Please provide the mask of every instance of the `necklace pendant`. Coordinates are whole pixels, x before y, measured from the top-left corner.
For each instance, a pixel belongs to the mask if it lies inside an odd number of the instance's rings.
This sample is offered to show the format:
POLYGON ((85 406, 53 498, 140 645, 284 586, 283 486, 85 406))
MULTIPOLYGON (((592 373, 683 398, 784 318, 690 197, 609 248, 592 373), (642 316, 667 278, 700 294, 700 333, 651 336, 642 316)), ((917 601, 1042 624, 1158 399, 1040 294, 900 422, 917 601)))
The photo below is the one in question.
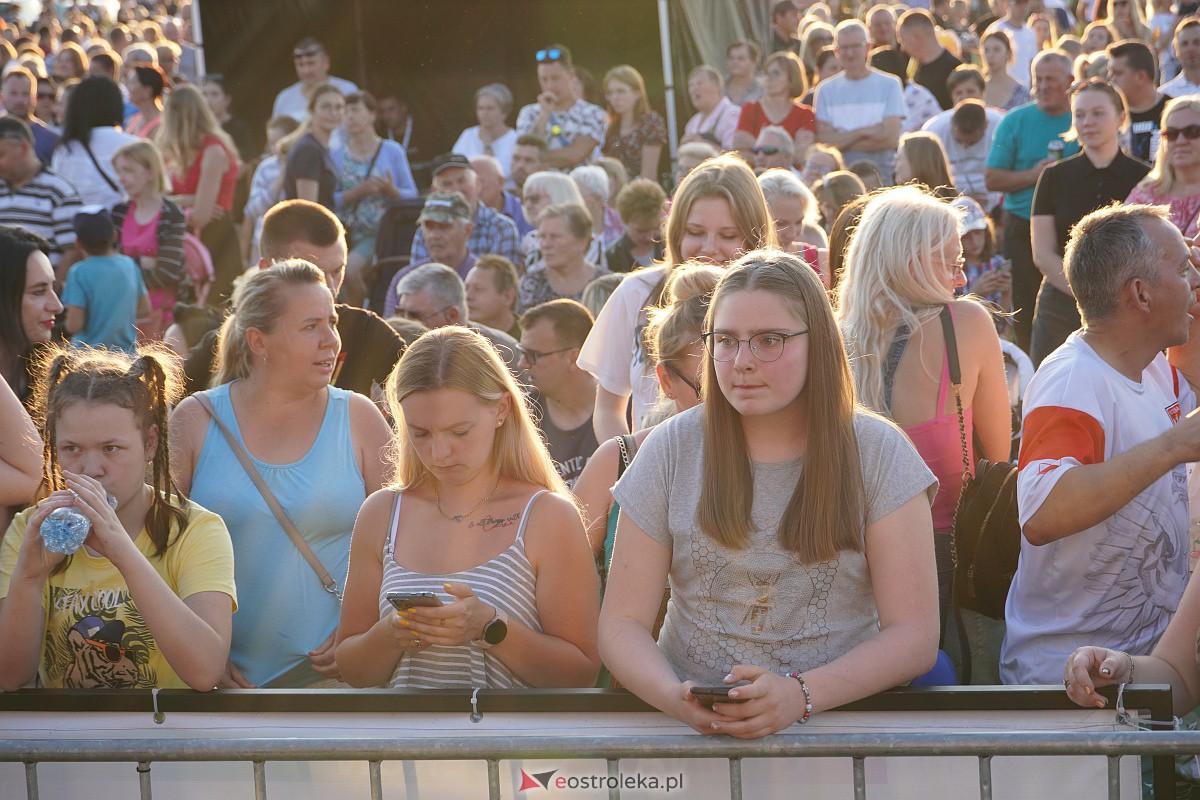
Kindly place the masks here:
POLYGON ((455 515, 451 518, 457 523, 461 523, 466 516, 464 513, 459 515, 455 515))

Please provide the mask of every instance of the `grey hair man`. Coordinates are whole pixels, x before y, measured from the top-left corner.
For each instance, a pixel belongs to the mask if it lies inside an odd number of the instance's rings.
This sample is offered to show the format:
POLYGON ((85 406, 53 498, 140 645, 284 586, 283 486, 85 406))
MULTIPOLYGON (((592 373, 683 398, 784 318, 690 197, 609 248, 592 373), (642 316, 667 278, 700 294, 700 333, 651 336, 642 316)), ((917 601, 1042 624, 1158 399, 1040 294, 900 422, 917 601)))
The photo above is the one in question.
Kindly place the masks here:
POLYGON ((396 302, 395 315, 415 321, 430 329, 452 325, 459 325, 473 329, 491 341, 509 368, 516 372, 519 358, 519 343, 507 333, 469 321, 464 281, 454 270, 444 264, 427 263, 417 267, 403 276, 396 286, 396 302))
POLYGON ((1200 460, 1200 413, 1195 412, 1196 392, 1176 376, 1162 351, 1188 342, 1200 284, 1196 255, 1160 207, 1116 204, 1086 215, 1074 228, 1065 251, 1065 268, 1085 325, 1044 361, 1025 394, 1023 439, 1017 485, 1022 533, 1020 561, 1006 604, 1007 633, 1001 653, 1000 674, 1004 684, 1055 684, 1063 677, 1063 663, 1076 647, 1093 644, 1145 655, 1151 651, 1177 609, 1189 576, 1187 462, 1200 460))

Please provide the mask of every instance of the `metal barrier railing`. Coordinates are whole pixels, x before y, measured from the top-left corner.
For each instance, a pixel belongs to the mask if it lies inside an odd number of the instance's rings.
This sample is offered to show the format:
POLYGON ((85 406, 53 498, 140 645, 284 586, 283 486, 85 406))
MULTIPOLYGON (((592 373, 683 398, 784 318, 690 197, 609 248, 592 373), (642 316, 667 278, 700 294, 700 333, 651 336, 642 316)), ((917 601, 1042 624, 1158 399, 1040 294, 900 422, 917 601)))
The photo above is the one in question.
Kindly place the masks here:
POLYGON ((142 798, 152 797, 152 765, 157 762, 249 762, 253 765, 256 800, 267 800, 265 764, 271 761, 365 761, 368 767, 372 800, 382 800, 381 762, 387 761, 485 761, 488 766, 489 798, 500 799, 499 763, 506 760, 572 757, 607 760, 611 769, 623 759, 725 759, 729 762, 730 792, 734 800, 742 798, 741 759, 838 757, 852 759, 855 800, 867 800, 865 760, 874 757, 931 757, 973 756, 979 759, 979 798, 992 800, 991 759, 998 756, 1095 756, 1107 759, 1109 800, 1120 800, 1119 759, 1124 756, 1173 756, 1200 753, 1200 732, 1046 732, 825 734, 811 735, 783 734, 754 741, 675 735, 638 738, 634 743, 625 738, 574 736, 525 736, 509 738, 449 737, 423 740, 378 738, 303 740, 283 738, 244 739, 233 742, 208 739, 160 739, 32 741, 0 740, 0 761, 25 763, 27 800, 38 800, 37 764, 55 762, 136 762, 142 798))
MULTIPOLYGON (((351 721, 357 713, 464 713, 510 714, 515 719, 527 712, 553 712, 590 720, 607 712, 648 712, 654 710, 629 693, 604 690, 445 692, 247 690, 204 694, 188 692, 28 690, 0 695, 0 763, 24 764, 27 800, 39 800, 38 763, 136 763, 141 798, 151 799, 153 764, 180 762, 240 762, 252 765, 255 798, 267 798, 267 762, 366 762, 372 800, 383 798, 383 762, 470 761, 486 763, 490 798, 500 798, 500 762, 563 758, 607 761, 609 775, 617 775, 622 759, 715 759, 727 761, 730 797, 739 800, 743 793, 743 759, 830 758, 850 759, 855 800, 868 798, 867 758, 975 757, 978 761, 978 798, 992 800, 992 758, 1001 757, 1055 756, 1104 758, 1107 762, 1107 797, 1120 799, 1121 759, 1133 755, 1153 758, 1152 781, 1156 800, 1174 797, 1173 756, 1200 754, 1200 732, 1128 730, 1010 730, 844 733, 809 730, 750 741, 670 733, 634 736, 556 735, 471 736, 446 730, 447 735, 382 735, 334 737, 322 732, 297 738, 197 738, 201 734, 175 729, 170 736, 152 738, 147 728, 131 732, 135 738, 98 739, 97 726, 78 731, 79 738, 42 737, 34 724, 23 739, 4 712, 60 715, 65 711, 76 721, 97 713, 152 714, 155 724, 174 714, 218 714, 225 720, 274 712, 333 713, 351 721)), ((961 711, 1082 711, 1070 705, 1061 690, 1030 687, 948 687, 894 690, 838 709, 851 712, 945 712, 948 720, 961 711)), ((1171 703, 1169 686, 1125 687, 1123 707, 1142 713, 1136 724, 1158 719, 1156 727, 1169 726, 1171 703)), ((1115 703, 1114 690, 1102 690, 1115 703)), ((621 796, 609 785, 609 798, 621 796)))

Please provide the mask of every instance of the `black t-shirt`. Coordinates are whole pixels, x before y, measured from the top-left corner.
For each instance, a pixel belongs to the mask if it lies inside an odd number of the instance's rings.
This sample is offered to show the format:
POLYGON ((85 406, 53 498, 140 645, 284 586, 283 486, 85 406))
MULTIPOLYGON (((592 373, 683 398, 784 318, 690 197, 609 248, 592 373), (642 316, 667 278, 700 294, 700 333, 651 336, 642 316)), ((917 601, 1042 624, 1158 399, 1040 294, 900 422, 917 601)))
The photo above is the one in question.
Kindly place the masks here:
POLYGON ((870 65, 874 68, 887 73, 895 75, 906 85, 908 81, 908 75, 909 57, 896 48, 881 46, 872 51, 870 58, 870 65))
POLYGON ((545 409, 545 402, 540 393, 533 391, 530 396, 536 405, 538 418, 538 426, 546 439, 549 452, 561 476, 567 484, 569 488, 573 487, 587 462, 598 446, 594 431, 592 417, 588 418, 585 423, 570 431, 563 431, 556 427, 545 409))
POLYGON ((1124 201, 1130 192, 1149 171, 1149 165, 1119 152, 1108 166, 1098 170, 1083 151, 1044 169, 1036 185, 1032 208, 1032 216, 1053 215, 1055 222, 1058 252, 1064 253, 1071 227, 1087 214, 1115 201, 1124 201))
POLYGON ((1158 101, 1150 109, 1140 112, 1130 112, 1130 155, 1153 165, 1157 151, 1161 134, 1160 127, 1163 110, 1169 99, 1164 95, 1159 95, 1158 101))
MULTIPOLYGON (((405 343, 390 325, 373 312, 344 304, 337 304, 338 330, 342 345, 332 385, 370 397, 373 383, 382 386, 404 350, 405 343)), ((217 331, 210 331, 190 352, 184 364, 187 394, 207 389, 215 366, 217 331)))
POLYGON ((247 163, 253 160, 257 156, 254 131, 252 127, 246 120, 235 116, 222 123, 222 127, 233 141, 242 162, 247 163))
POLYGON ((297 180, 305 179, 318 181, 318 193, 317 202, 329 209, 334 211, 334 194, 337 182, 335 165, 327 148, 322 145, 309 133, 305 133, 292 146, 288 154, 284 176, 284 191, 287 199, 297 198, 296 187, 297 180))
POLYGON ((943 110, 949 110, 953 105, 947 84, 947 80, 952 71, 958 66, 962 64, 961 60, 944 48, 938 58, 927 64, 919 65, 914 74, 914 81, 928 89, 936 98, 943 110))

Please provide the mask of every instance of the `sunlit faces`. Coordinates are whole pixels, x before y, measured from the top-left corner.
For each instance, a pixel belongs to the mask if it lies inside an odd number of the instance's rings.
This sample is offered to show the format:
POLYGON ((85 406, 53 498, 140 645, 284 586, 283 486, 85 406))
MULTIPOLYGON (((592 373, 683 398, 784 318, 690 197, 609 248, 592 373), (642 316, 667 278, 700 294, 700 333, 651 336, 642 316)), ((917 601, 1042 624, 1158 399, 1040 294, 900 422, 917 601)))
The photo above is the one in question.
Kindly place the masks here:
POLYGON ((866 64, 868 56, 866 40, 861 31, 851 28, 838 32, 836 42, 836 49, 839 62, 848 73, 855 73, 861 70, 866 64))
POLYGON ((639 96, 633 89, 621 81, 613 79, 605 85, 605 98, 615 114, 620 115, 632 112, 639 96))
POLYGON ((950 89, 950 95, 953 106, 956 106, 966 99, 972 99, 983 100, 983 89, 977 81, 973 80, 963 80, 950 89))
POLYGON ((554 395, 558 386, 568 379, 567 368, 573 355, 577 355, 577 348, 566 348, 555 333, 553 320, 543 318, 522 331, 520 340, 521 354, 519 365, 528 374, 530 383, 537 389, 545 394, 554 395))
POLYGON ((1173 39, 1177 59, 1183 69, 1194 69, 1200 65, 1200 26, 1189 26, 1178 31, 1173 39))
POLYGON ((120 155, 114 161, 114 168, 119 182, 128 197, 136 197, 149 188, 157 188, 153 186, 155 176, 151 169, 134 159, 120 155))
POLYGON ((789 79, 786 70, 780 65, 778 61, 773 61, 765 71, 763 87, 765 94, 774 96, 787 95, 789 87, 789 79))
POLYGON ((326 286, 317 283, 284 288, 282 310, 269 332, 251 328, 247 332, 247 341, 254 356, 261 358, 268 369, 285 376, 292 385, 320 386, 329 383, 335 369, 340 343, 333 297, 326 286))
POLYGON ((682 412, 701 403, 700 392, 701 372, 705 348, 698 340, 676 357, 659 363, 656 367, 656 372, 662 392, 672 400, 677 412, 682 412))
POLYGON ((719 103, 721 95, 719 86, 709 75, 701 73, 692 77, 688 82, 688 93, 693 106, 699 111, 709 111, 719 103))
POLYGON ((523 192, 522 203, 524 214, 527 220, 531 222, 535 222, 540 214, 547 206, 551 204, 549 196, 544 190, 528 188, 523 192))
POLYGON ((950 294, 954 294, 955 290, 966 285, 965 264, 963 255, 964 251, 961 239, 955 238, 946 242, 934 255, 934 264, 939 270, 938 274, 942 277, 943 285, 950 294))
POLYGON ((828 173, 837 169, 838 165, 831 154, 820 151, 814 151, 807 157, 801 176, 805 183, 811 188, 828 173))
POLYGON ((400 402, 407 438, 422 463, 439 482, 460 485, 479 475, 481 471, 490 468, 496 429, 507 417, 510 410, 510 402, 506 396, 498 402, 485 402, 465 391, 453 387, 411 393, 400 402))
POLYGON ((1089 29, 1086 33, 1082 42, 1082 50, 1084 54, 1089 54, 1104 50, 1111 42, 1111 38, 1107 31, 1101 26, 1098 25, 1089 29))
POLYGON ((724 196, 709 196, 696 199, 692 204, 686 217, 680 255, 685 259, 697 259, 723 265, 735 259, 746 247, 745 239, 737 226, 728 201, 724 196))
POLYGON ((7 113, 25 119, 29 117, 33 104, 32 91, 29 79, 21 75, 13 75, 3 80, 2 96, 4 107, 7 113))
POLYGON ((466 224, 458 222, 445 223, 430 219, 421 222, 424 239, 429 257, 434 261, 456 267, 466 258, 469 233, 466 224))
POLYGON ((1084 90, 1076 93, 1072 99, 1072 111, 1073 125, 1081 145, 1085 148, 1092 148, 1115 142, 1124 119, 1124 112, 1117 107, 1108 92, 1103 90, 1084 90))
POLYGON ((1156 275, 1148 284, 1154 320, 1162 326, 1163 346, 1173 346, 1187 341, 1191 318, 1188 313, 1196 303, 1196 293, 1200 286, 1200 274, 1191 263, 1189 248, 1179 231, 1169 222, 1158 218, 1142 221, 1147 233, 1163 256, 1155 265, 1156 275))
POLYGON ((93 402, 78 400, 65 405, 55 420, 55 446, 58 460, 62 470, 88 476, 100 482, 106 491, 118 500, 118 510, 135 498, 143 490, 146 465, 153 457, 157 444, 158 430, 152 426, 144 432, 133 411, 110 402, 93 402))
POLYGON ((480 126, 488 130, 504 125, 504 112, 500 104, 494 96, 485 93, 479 95, 476 100, 475 107, 476 118, 480 126))
POLYGON ((32 344, 44 343, 50 340, 56 317, 64 308, 53 288, 54 280, 53 268, 47 256, 38 250, 29 255, 26 265, 26 279, 21 308, 22 320, 22 328, 28 341, 32 344))
POLYGON ((471 169, 464 167, 451 167, 440 170, 432 179, 432 184, 435 191, 445 193, 461 192, 467 200, 469 204, 473 209, 478 198, 478 185, 476 173, 471 169))
POLYGON ((494 272, 490 269, 483 269, 472 267, 465 280, 466 300, 470 319, 488 324, 486 320, 492 320, 502 317, 505 313, 513 311, 515 296, 512 291, 502 292, 498 290, 494 272))
POLYGON ((307 85, 311 85, 325 80, 328 76, 330 61, 328 56, 322 48, 313 47, 293 54, 295 71, 300 82, 307 85))
POLYGON ((218 120, 223 118, 229 109, 230 101, 230 97, 225 92, 219 84, 214 81, 210 81, 203 84, 201 87, 203 97, 210 109, 218 120))
POLYGON ((453 306, 447 305, 429 292, 422 290, 398 295, 396 315, 419 322, 426 327, 431 329, 448 325, 458 321, 453 313, 453 306))
MULTIPOLYGON (((740 345, 736 356, 728 361, 714 361, 715 373, 720 391, 733 408, 743 416, 768 416, 788 410, 798 402, 807 379, 809 343, 807 335, 787 338, 781 354, 776 361, 763 361, 753 354, 751 347, 744 340, 740 345)), ((713 315, 713 330, 743 340, 767 332, 794 334, 807 329, 807 325, 778 295, 761 290, 728 292, 722 295, 713 315)))
POLYGON ((1036 64, 1033 74, 1038 108, 1047 112, 1055 112, 1069 108, 1068 93, 1072 76, 1065 66, 1057 58, 1044 58, 1036 64))
POLYGON ((748 49, 744 46, 739 46, 729 49, 726 60, 726 69, 732 77, 744 77, 752 75, 757 66, 748 49))
MULTIPOLYGON (((1189 139, 1185 136, 1179 135, 1173 141, 1167 140, 1167 158, 1172 167, 1177 170, 1193 166, 1200 162, 1200 140, 1189 139)), ((1182 130, 1190 126, 1200 125, 1200 112, 1186 107, 1180 107, 1169 114, 1162 123, 1162 129, 1182 130)))
POLYGON ((996 74, 1002 73, 1007 69, 1009 61, 1012 55, 1011 51, 999 38, 988 38, 983 45, 983 51, 984 59, 990 73, 996 74))
POLYGON ((983 250, 986 243, 986 232, 982 230, 971 230, 961 236, 961 245, 964 259, 972 263, 978 263, 982 261, 984 254, 983 250))
POLYGON ((356 102, 345 106, 343 117, 343 121, 347 132, 353 135, 372 130, 375 124, 376 114, 369 109, 365 103, 356 102))
POLYGON ((767 201, 771 215, 775 222, 777 237, 781 246, 787 248, 794 242, 801 240, 805 221, 805 208, 801 198, 782 194, 777 194, 767 201))
POLYGON ((538 224, 538 242, 541 254, 547 268, 554 269, 564 269, 578 264, 584 259, 591 237, 584 238, 576 237, 572 232, 566 220, 562 217, 547 215, 538 224))
POLYGON ((571 85, 572 72, 560 62, 546 62, 538 65, 537 70, 538 81, 542 92, 551 94, 557 102, 562 103, 573 97, 571 85))
POLYGON ((283 248, 283 252, 278 254, 264 255, 269 258, 301 258, 315 265, 324 273, 329 291, 335 298, 338 293, 344 276, 347 259, 347 248, 343 237, 339 237, 333 244, 324 247, 308 242, 299 241, 290 243, 283 248))
POLYGON ((643 252, 653 248, 655 244, 661 240, 661 223, 649 223, 636 219, 630 221, 626 226, 626 234, 630 241, 632 250, 636 252, 643 252))
POLYGON ((126 74, 125 86, 128 93, 130 102, 136 104, 147 102, 152 95, 151 89, 142 84, 135 70, 131 69, 126 74))
POLYGON ((325 133, 330 133, 342 124, 345 108, 344 99, 340 93, 334 92, 325 92, 318 99, 314 107, 311 122, 313 127, 325 133))
POLYGON ((510 174, 517 186, 523 186, 524 182, 529 176, 541 169, 542 160, 540 151, 536 146, 519 144, 514 147, 510 169, 510 174))

